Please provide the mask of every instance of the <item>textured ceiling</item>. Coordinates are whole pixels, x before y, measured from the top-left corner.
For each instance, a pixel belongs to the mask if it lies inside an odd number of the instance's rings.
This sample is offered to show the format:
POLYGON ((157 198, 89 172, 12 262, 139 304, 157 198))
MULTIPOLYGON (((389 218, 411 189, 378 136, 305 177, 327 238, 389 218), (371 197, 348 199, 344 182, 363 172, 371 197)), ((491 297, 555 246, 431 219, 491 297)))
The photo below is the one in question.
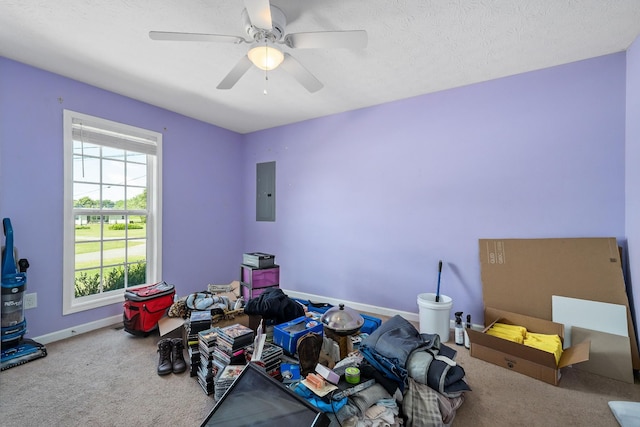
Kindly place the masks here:
POLYGON ((219 90, 215 87, 248 49, 248 44, 152 41, 148 36, 149 30, 244 35, 241 21, 242 1, 202 0, 13 0, 0 0, 0 55, 238 132, 245 133, 552 66, 625 50, 640 33, 640 0, 537 0, 533 1, 489 0, 428 1, 422 0, 271 0, 287 14, 286 33, 337 30, 366 30, 369 38, 367 49, 282 49, 291 54, 324 84, 323 89, 311 95, 289 75, 279 69, 269 73, 266 96, 264 73, 253 66, 231 90, 219 90))

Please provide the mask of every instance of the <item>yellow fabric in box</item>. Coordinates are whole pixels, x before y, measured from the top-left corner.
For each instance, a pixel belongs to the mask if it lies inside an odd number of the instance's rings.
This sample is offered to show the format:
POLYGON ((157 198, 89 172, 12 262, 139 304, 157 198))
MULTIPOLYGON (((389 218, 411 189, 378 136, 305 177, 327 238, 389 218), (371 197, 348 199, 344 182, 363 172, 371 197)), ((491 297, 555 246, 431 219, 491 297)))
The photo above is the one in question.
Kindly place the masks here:
POLYGON ((525 327, 521 326, 501 323, 497 322, 492 327, 492 329, 503 331, 510 334, 518 334, 522 336, 523 338, 525 337, 527 333, 527 329, 525 327))
POLYGON ((526 328, 518 326, 503 324, 499 323, 495 323, 486 333, 493 336, 515 342, 521 344, 523 344, 525 333, 526 335, 526 328))
POLYGON ((554 354, 557 366, 563 351, 561 339, 558 335, 552 335, 528 332, 525 327, 496 322, 492 326, 486 333, 493 336, 529 346, 554 354))
POLYGON ((563 348, 562 343, 558 335, 553 335, 543 334, 528 332, 524 340, 524 345, 540 349, 554 354, 557 366, 562 355, 563 348))

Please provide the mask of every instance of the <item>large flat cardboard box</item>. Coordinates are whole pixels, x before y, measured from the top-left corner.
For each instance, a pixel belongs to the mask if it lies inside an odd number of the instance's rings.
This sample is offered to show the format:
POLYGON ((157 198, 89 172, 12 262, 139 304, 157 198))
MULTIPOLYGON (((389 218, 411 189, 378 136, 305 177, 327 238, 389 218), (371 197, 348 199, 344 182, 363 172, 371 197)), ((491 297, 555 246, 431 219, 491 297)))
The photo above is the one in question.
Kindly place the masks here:
POLYGON ((479 248, 484 305, 545 320, 552 320, 552 295, 625 305, 627 313, 627 324, 631 355, 634 369, 640 369, 640 360, 637 341, 626 292, 619 249, 615 238, 552 238, 548 239, 479 239, 479 248))
POLYGON ((467 329, 471 345, 470 352, 472 356, 540 380, 553 385, 558 385, 561 377, 561 368, 589 360, 590 341, 584 341, 564 350, 561 359, 557 365, 554 354, 521 344, 486 334, 487 330, 496 322, 524 326, 529 332, 558 335, 562 340, 564 336, 564 326, 558 323, 497 309, 487 306, 484 313, 486 327, 481 331, 467 329))

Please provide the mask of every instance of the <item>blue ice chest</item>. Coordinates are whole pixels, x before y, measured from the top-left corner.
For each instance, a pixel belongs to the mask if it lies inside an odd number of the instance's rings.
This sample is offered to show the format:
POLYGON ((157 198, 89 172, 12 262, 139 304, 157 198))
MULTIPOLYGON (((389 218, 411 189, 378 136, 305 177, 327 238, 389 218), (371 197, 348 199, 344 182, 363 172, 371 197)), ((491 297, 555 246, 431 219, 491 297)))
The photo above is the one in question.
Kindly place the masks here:
POLYGON ((277 345, 283 348, 286 353, 290 355, 295 355, 297 348, 297 342, 300 337, 310 332, 314 332, 323 335, 323 324, 316 320, 311 319, 305 316, 303 316, 288 322, 274 326, 273 337, 273 342, 277 345))
POLYGON ((371 334, 373 332, 381 325, 382 321, 381 319, 376 317, 360 313, 364 320, 364 323, 360 330, 361 333, 371 334))

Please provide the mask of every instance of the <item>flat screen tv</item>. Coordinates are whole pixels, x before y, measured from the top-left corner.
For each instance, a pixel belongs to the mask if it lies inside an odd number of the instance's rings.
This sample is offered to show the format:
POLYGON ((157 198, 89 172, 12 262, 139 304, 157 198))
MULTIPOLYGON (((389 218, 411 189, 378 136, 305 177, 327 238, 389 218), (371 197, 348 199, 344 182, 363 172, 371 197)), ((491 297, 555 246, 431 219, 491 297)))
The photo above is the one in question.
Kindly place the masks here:
POLYGON ((235 427, 307 427, 327 427, 330 423, 330 419, 324 413, 278 381, 270 377, 254 364, 249 363, 212 409, 200 426, 235 427))

